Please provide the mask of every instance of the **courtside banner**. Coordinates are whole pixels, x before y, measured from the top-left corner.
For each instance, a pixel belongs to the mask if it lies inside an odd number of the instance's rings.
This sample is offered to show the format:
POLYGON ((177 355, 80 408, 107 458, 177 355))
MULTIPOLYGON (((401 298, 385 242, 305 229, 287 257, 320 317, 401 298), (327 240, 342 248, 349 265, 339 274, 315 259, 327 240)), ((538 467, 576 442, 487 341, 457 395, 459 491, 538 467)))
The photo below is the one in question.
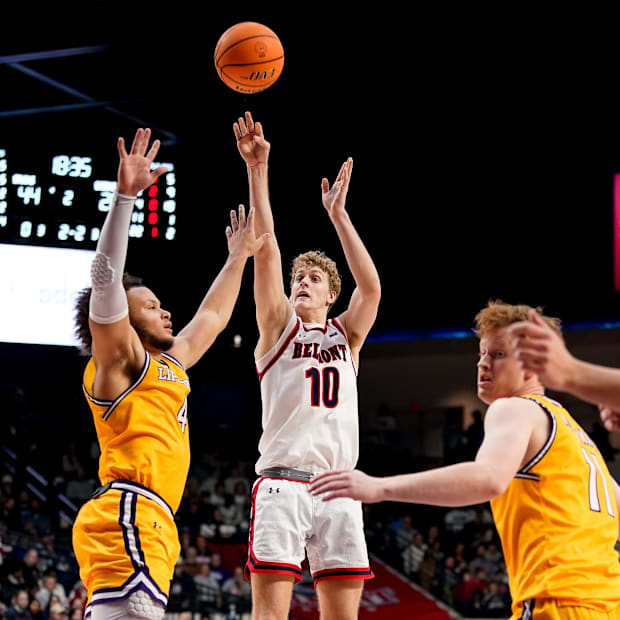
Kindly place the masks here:
MULTIPOLYGON (((373 556, 370 563, 376 578, 364 582, 364 588, 358 618, 370 620, 402 620, 412 618, 419 620, 447 620, 460 617, 454 612, 450 612, 397 573, 389 568, 381 561, 373 556)), ((306 570, 303 580, 294 587, 291 609, 291 619, 296 620, 319 620, 317 596, 311 578, 306 570)))

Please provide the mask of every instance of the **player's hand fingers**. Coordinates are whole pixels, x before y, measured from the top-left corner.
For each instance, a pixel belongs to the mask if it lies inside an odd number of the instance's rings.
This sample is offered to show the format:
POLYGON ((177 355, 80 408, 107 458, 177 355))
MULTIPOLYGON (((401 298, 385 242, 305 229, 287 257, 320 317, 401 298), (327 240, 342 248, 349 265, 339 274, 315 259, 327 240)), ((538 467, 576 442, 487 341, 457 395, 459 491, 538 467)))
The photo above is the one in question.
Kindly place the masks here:
POLYGON ((327 178, 323 178, 321 182, 322 188, 323 193, 327 193, 329 190, 329 182, 327 178))
POLYGON ((264 138, 264 134, 263 130, 262 125, 260 122, 256 122, 254 125, 256 135, 262 138, 264 138))
POLYGON ((137 129, 137 130, 131 145, 130 154, 132 155, 137 153, 139 147, 139 143, 141 142, 144 131, 142 128, 137 129))
POLYGON ((233 123, 233 131, 236 138, 238 141, 241 137, 241 131, 237 122, 233 123))
POLYGON ((157 154, 161 145, 161 144, 160 140, 155 140, 152 144, 150 149, 146 157, 149 162, 152 162, 157 154))
POLYGON ((167 172, 168 172, 168 168, 165 166, 159 166, 159 167, 152 171, 151 172, 152 183, 154 183, 159 177, 167 172))
POLYGON ((238 123, 240 131, 240 133, 242 137, 248 134, 248 130, 245 121, 242 117, 238 117, 238 123))
POLYGON ((232 237, 233 233, 233 232, 230 226, 227 226, 225 230, 226 237, 229 239, 232 237))
POLYGON ((309 485, 309 489, 312 494, 322 493, 331 488, 333 484, 341 484, 346 478, 347 472, 333 471, 335 472, 328 472, 314 479, 309 485))
POLYGON ((245 229, 246 225, 246 221, 245 208, 243 204, 240 204, 238 210, 238 215, 239 225, 242 230, 245 229))
POLYGON ((251 113, 248 111, 246 111, 245 116, 247 127, 249 132, 253 132, 254 130, 254 126, 255 126, 251 113))
POLYGON ((231 227, 234 233, 235 232, 237 231, 239 226, 236 212, 233 210, 230 211, 231 227))
POLYGON ((119 155, 121 159, 126 157, 129 155, 128 154, 126 150, 125 142, 123 137, 119 137, 117 143, 117 148, 119 155))

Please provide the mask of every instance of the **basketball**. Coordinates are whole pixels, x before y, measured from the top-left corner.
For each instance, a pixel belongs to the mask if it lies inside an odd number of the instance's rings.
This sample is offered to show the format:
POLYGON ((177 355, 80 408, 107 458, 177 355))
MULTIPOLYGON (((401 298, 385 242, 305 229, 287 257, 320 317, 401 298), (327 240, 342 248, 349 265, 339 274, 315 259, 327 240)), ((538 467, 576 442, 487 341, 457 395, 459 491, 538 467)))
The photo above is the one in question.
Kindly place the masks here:
POLYGON ((245 94, 251 94, 259 92, 271 86, 280 77, 284 63, 284 51, 280 39, 271 29, 262 24, 254 22, 242 22, 232 26, 221 35, 215 49, 214 60, 219 77, 227 86, 236 91, 245 94))

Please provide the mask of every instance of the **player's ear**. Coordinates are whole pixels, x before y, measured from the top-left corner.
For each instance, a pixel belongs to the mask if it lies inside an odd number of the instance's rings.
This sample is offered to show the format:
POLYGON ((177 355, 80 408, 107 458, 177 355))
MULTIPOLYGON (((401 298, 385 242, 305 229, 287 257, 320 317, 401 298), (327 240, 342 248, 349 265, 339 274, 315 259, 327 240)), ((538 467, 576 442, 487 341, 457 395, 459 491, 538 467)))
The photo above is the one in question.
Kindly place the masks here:
POLYGON ((329 305, 333 304, 336 300, 338 295, 336 292, 337 291, 330 291, 328 297, 328 303, 329 305))

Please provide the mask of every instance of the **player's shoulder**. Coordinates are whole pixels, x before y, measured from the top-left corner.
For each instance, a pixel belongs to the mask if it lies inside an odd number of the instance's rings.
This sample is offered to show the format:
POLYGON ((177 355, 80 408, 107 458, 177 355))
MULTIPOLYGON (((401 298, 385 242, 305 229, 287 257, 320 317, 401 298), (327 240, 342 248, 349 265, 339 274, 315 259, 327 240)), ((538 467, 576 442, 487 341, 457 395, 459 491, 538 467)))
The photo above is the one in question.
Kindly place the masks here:
POLYGON ((544 417, 545 413, 538 403, 533 400, 517 396, 511 397, 504 397, 496 399, 488 408, 485 417, 485 424, 490 422, 506 420, 512 420, 517 417, 520 420, 529 419, 533 421, 540 417, 544 417))

